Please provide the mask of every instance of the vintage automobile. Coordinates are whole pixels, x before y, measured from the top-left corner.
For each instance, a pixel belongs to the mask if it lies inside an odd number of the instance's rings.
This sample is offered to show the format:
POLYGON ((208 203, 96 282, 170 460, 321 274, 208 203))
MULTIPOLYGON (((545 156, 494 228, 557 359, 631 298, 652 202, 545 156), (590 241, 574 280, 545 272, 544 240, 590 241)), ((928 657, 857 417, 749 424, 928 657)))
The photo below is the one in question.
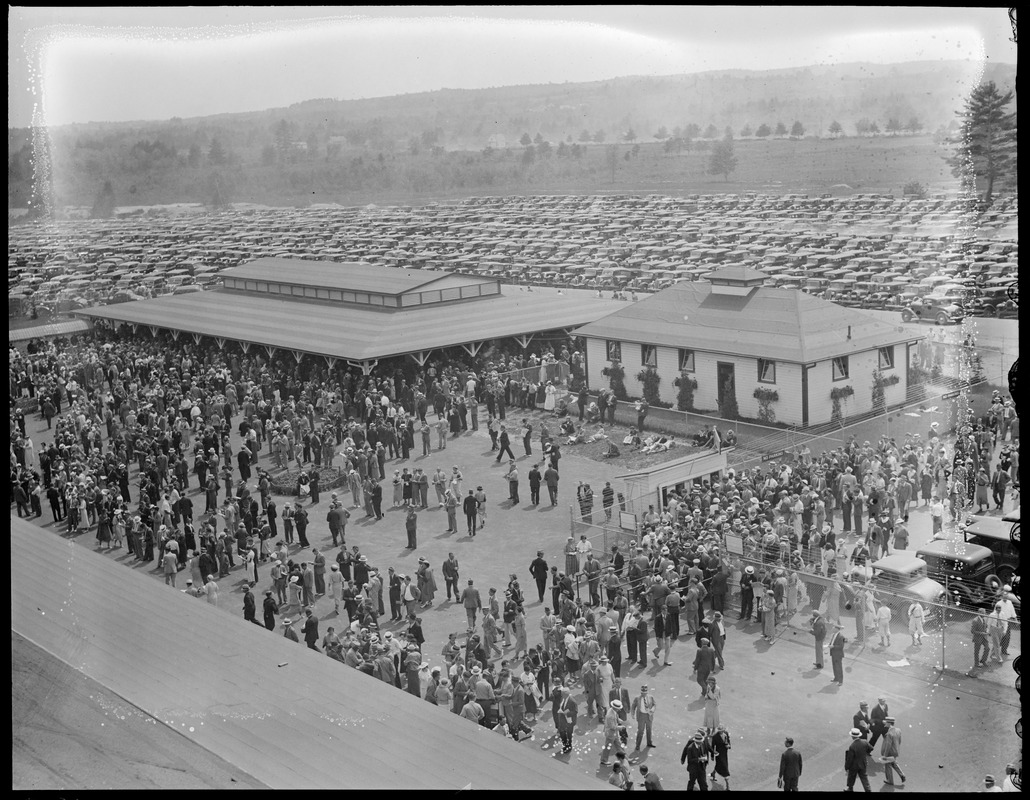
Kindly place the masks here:
POLYGON ((944 539, 935 539, 915 551, 915 555, 926 563, 928 576, 944 585, 952 604, 968 608, 983 608, 992 604, 996 595, 996 581, 994 555, 989 548, 974 543, 944 539))
POLYGON ((948 605, 948 598, 944 586, 927 576, 927 563, 911 553, 903 552, 896 552, 872 563, 872 577, 869 585, 873 590, 877 600, 890 606, 896 615, 904 615, 910 603, 917 600, 924 604, 948 605))
POLYGON ((997 583, 1011 585, 1013 578, 1019 571, 1019 509, 1001 518, 988 516, 972 516, 967 518, 962 529, 964 541, 987 548, 993 553, 994 567, 993 573, 997 583))
POLYGON ((902 309, 902 321, 907 323, 913 321, 928 322, 940 325, 961 323, 964 313, 961 306, 947 298, 928 295, 902 309))

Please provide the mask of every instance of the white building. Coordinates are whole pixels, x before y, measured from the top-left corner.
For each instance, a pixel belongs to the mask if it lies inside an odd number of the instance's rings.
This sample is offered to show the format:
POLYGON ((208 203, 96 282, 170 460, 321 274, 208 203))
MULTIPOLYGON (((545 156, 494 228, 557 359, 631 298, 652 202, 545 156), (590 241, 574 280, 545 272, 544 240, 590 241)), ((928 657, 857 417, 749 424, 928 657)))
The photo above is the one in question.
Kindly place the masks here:
POLYGON ((506 138, 504 134, 494 133, 488 139, 487 146, 494 149, 504 149, 506 146, 506 138))
POLYGON ((676 406, 678 390, 674 382, 684 370, 697 382, 693 404, 696 411, 717 410, 724 393, 734 391, 740 417, 759 420, 760 401, 753 396, 758 387, 774 391, 779 398, 768 404, 776 422, 808 427, 831 421, 834 389, 845 417, 872 411, 874 372, 880 369, 887 408, 904 405, 909 381, 910 349, 922 338, 856 310, 846 308, 793 289, 766 287, 764 272, 743 267, 724 267, 706 275, 707 281, 680 282, 575 331, 586 340, 586 369, 588 386, 594 390, 610 385, 602 370, 618 360, 625 371, 624 383, 631 398, 644 394, 637 374, 650 365, 660 376, 659 392, 662 400, 676 406))

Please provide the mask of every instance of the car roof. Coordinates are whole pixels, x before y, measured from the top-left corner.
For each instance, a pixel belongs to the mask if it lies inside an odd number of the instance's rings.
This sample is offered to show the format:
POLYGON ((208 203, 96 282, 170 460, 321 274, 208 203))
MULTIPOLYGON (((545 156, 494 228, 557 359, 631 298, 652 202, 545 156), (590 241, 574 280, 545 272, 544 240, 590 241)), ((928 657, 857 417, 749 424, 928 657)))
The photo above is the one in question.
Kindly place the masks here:
POLYGON ((1013 522, 1018 523, 1020 520, 1020 510, 1018 506, 1003 516, 1002 519, 1005 522, 1011 523, 1013 522))
POLYGON ((976 544, 953 540, 933 540, 917 550, 915 555, 920 556, 924 553, 935 555, 942 555, 957 559, 967 563, 978 562, 985 559, 993 559, 993 554, 990 549, 976 544))
POLYGON ((895 553, 879 560, 873 563, 872 568, 892 572, 910 572, 920 567, 925 567, 927 563, 913 555, 905 553, 895 553))
POLYGON ((993 539, 1010 540, 1011 522, 996 517, 974 516, 972 522, 965 526, 964 531, 967 535, 975 535, 993 539))

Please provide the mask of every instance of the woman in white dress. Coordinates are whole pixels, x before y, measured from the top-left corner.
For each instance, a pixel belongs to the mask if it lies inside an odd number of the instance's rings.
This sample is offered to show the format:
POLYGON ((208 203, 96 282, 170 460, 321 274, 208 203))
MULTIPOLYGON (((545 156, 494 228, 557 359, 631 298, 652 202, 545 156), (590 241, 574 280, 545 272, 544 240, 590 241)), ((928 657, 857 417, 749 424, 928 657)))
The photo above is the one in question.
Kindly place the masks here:
POLYGON ((556 404, 556 400, 557 390, 552 383, 548 381, 545 388, 544 411, 553 411, 556 404))

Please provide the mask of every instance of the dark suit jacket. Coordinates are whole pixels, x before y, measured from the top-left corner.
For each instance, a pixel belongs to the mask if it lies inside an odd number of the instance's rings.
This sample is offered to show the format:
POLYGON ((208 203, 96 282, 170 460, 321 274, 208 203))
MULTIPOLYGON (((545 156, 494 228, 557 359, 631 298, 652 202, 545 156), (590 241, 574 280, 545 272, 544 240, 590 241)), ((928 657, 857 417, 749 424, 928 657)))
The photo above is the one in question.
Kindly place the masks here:
POLYGON ((867 758, 869 754, 874 749, 867 740, 859 738, 853 740, 846 753, 845 762, 845 766, 849 771, 860 772, 866 771, 867 758))
POLYGON ((884 719, 889 713, 887 706, 881 706, 879 703, 873 707, 870 715, 871 719, 871 724, 872 730, 882 733, 886 733, 887 727, 884 723, 884 719))
POLYGON ((802 774, 802 758, 801 754, 792 748, 788 748, 781 755, 779 771, 779 778, 796 779, 802 774))

